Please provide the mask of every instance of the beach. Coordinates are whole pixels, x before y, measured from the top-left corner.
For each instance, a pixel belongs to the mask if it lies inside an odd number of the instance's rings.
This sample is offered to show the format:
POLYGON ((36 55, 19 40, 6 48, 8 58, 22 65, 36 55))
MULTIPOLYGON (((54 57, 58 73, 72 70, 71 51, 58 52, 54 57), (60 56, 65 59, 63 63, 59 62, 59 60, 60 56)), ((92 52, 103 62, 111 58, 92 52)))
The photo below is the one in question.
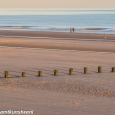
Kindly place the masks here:
POLYGON ((80 33, 58 32, 32 31, 5 30, 0 30, 0 78, 0 93, 2 98, 0 100, 1 105, 0 108, 1 111, 8 111, 6 110, 18 111, 22 110, 29 111, 33 110, 35 115, 98 115, 115 115, 115 74, 112 70, 112 67, 115 67, 115 34, 102 34, 80 33), (9 78, 4 78, 4 71, 9 71, 9 78), (102 66, 102 73, 98 73, 98 66, 102 66), (84 75, 84 67, 88 67, 88 73, 84 75), (73 67, 73 75, 69 75, 69 69, 73 67), (54 70, 58 70, 58 76, 54 76, 54 70), (38 71, 42 71, 42 77, 38 77, 38 71), (21 77, 22 72, 26 72, 26 77, 21 77))

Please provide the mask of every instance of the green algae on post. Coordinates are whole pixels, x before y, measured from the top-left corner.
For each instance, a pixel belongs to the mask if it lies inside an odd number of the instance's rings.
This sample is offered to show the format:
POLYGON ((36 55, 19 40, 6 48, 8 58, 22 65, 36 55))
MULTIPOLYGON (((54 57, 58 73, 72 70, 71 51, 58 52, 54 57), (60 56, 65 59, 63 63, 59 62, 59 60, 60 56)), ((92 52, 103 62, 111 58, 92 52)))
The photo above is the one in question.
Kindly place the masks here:
POLYGON ((38 71, 38 77, 42 77, 42 71, 38 71))
POLYGON ((57 76, 58 74, 58 70, 54 70, 54 76, 57 76))
POLYGON ((98 73, 102 73, 102 67, 100 66, 98 66, 98 73))
POLYGON ((115 67, 112 67, 112 72, 115 72, 115 67))
POLYGON ((88 68, 86 67, 84 67, 84 74, 87 74, 88 72, 88 68))
POLYGON ((72 75, 73 73, 73 68, 70 68, 69 70, 69 74, 72 75))
POLYGON ((26 73, 24 72, 22 72, 22 77, 26 77, 26 73))
POLYGON ((8 78, 8 73, 10 72, 6 71, 5 72, 5 78, 8 78))

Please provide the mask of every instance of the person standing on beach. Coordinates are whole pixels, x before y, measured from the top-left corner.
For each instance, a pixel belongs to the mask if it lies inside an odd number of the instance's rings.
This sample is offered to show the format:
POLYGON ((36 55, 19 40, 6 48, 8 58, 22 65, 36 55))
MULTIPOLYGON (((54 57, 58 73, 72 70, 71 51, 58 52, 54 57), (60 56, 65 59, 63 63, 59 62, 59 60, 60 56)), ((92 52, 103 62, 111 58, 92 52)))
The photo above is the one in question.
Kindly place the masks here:
POLYGON ((72 28, 70 28, 70 32, 72 32, 72 28))
POLYGON ((73 30, 73 34, 75 29, 74 26, 72 30, 73 30))

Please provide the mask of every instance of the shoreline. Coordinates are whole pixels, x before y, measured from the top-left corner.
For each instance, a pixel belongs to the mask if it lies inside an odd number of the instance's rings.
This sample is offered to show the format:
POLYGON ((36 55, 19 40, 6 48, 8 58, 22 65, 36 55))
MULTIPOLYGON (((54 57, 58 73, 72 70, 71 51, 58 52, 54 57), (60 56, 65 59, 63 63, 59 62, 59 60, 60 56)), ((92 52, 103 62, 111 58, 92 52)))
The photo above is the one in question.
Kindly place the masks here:
POLYGON ((13 36, 24 36, 39 37, 51 37, 66 38, 75 38, 90 39, 104 39, 111 40, 115 40, 115 34, 98 34, 94 33, 96 34, 92 33, 77 33, 63 32, 55 32, 41 31, 28 31, 14 30, 0 30, 0 35, 13 36))
POLYGON ((115 35, 108 35, 108 38, 106 35, 106 40, 103 34, 99 35, 100 34, 81 34, 75 33, 53 32, 49 32, 25 31, 10 31, 6 30, 8 31, 0 31, 0 46, 17 47, 34 48, 50 49, 69 50, 89 51, 102 52, 115 52, 114 44, 115 40, 115 35), (100 38, 102 39, 99 39, 100 38))

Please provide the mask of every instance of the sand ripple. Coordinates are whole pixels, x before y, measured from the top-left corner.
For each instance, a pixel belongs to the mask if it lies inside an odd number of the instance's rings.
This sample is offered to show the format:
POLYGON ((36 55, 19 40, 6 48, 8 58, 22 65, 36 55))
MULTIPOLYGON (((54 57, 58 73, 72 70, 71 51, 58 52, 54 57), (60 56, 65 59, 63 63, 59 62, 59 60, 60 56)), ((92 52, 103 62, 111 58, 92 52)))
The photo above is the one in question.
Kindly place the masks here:
POLYGON ((13 89, 21 88, 24 89, 31 89, 29 90, 37 89, 48 90, 64 92, 80 94, 92 95, 105 96, 115 97, 115 92, 114 88, 110 88, 108 87, 110 86, 106 87, 102 85, 98 85, 98 83, 89 83, 92 81, 87 82, 87 84, 84 80, 84 82, 80 80, 79 81, 75 80, 67 80, 65 81, 62 77, 62 80, 39 80, 39 78, 35 78, 35 77, 33 78, 24 78, 22 81, 22 78, 18 78, 4 79, 0 79, 2 80, 1 85, 4 86, 5 84, 5 87, 13 89))

